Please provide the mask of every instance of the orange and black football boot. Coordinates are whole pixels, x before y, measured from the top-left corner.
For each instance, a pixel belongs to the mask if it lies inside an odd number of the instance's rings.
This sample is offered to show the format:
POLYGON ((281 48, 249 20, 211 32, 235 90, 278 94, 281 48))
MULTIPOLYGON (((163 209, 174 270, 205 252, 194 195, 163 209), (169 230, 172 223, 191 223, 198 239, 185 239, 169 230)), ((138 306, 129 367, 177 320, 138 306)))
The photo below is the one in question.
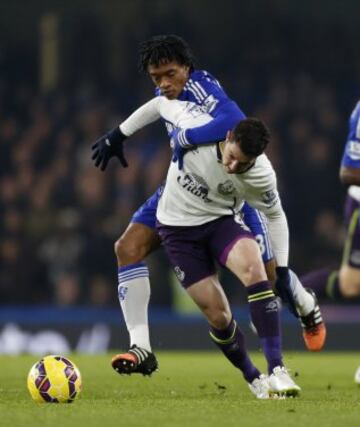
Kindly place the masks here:
POLYGON ((145 376, 150 376, 153 372, 158 370, 158 363, 154 354, 146 350, 135 345, 134 345, 125 353, 114 355, 111 363, 114 370, 120 374, 125 374, 130 375, 134 373, 139 373, 145 376))
POLYGON ((311 294, 314 298, 315 302, 315 307, 308 315, 300 317, 303 330, 303 338, 305 342, 307 349, 314 352, 322 350, 325 343, 326 337, 326 329, 315 293, 310 289, 306 287, 306 291, 311 294))

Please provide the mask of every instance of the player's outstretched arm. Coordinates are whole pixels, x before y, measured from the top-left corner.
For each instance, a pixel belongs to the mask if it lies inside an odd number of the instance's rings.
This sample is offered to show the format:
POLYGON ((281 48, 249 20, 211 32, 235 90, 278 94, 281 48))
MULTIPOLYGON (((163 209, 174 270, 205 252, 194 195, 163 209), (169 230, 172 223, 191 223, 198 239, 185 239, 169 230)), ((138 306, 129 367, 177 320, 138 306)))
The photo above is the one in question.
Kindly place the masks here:
POLYGON ((231 129, 241 120, 245 118, 245 116, 234 101, 225 102, 217 109, 213 120, 208 123, 208 124, 193 128, 185 129, 176 128, 170 136, 171 138, 171 146, 173 150, 173 155, 172 160, 177 163, 180 171, 183 167, 183 158, 187 150, 199 145, 215 143, 224 140, 227 132, 231 129))
POLYGON ((193 128, 183 129, 179 129, 177 133, 173 135, 174 144, 184 149, 188 149, 198 145, 214 143, 224 140, 228 131, 234 128, 237 123, 246 117, 234 101, 227 99, 227 101, 222 103, 220 107, 216 109, 216 114, 211 114, 214 118, 207 124, 193 128))
POLYGON ((198 102, 207 113, 212 116, 213 120, 206 124, 198 127, 184 130, 178 135, 183 145, 187 144, 191 146, 212 143, 224 140, 228 131, 232 129, 241 120, 246 116, 236 103, 230 98, 217 80, 209 73, 205 71, 197 71, 191 77, 188 83, 188 89, 195 94, 198 102))
POLYGON ((287 220, 285 213, 282 208, 280 200, 277 202, 278 208, 270 213, 266 213, 266 211, 263 211, 267 218, 269 235, 271 243, 274 253, 277 264, 280 267, 288 267, 289 247, 289 232, 287 220))
POLYGON ((104 135, 95 142, 92 147, 93 152, 92 156, 95 166, 100 168, 103 172, 105 170, 109 161, 113 157, 117 157, 124 168, 128 166, 124 153, 123 143, 125 139, 140 129, 160 118, 160 115, 158 109, 158 99, 154 98, 142 106, 133 113, 123 122, 120 125, 104 135))
POLYGON ((206 78, 199 81, 197 87, 201 87, 201 93, 208 95, 203 100, 203 106, 213 118, 210 122, 204 125, 193 128, 183 129, 175 129, 171 135, 171 144, 173 151, 173 161, 178 162, 179 169, 181 170, 183 166, 183 158, 187 150, 199 145, 216 143, 225 139, 227 132, 231 129, 241 120, 245 118, 244 114, 235 102, 228 97, 217 81, 212 78, 206 78))
POLYGON ((288 266, 289 242, 289 233, 287 219, 282 207, 279 199, 277 208, 267 215, 269 235, 277 264, 276 271, 277 278, 275 282, 275 288, 282 301, 286 303, 291 313, 295 315, 295 317, 299 317, 293 291, 291 288, 291 281, 290 272, 288 266))
POLYGON ((235 125, 240 121, 246 118, 246 116, 235 102, 227 98, 226 102, 221 102, 220 105, 210 114, 214 117, 212 121, 205 125, 186 130, 185 135, 190 144, 195 145, 199 145, 214 142, 218 142, 224 140, 228 131, 234 128, 235 125))
POLYGON ((122 132, 118 126, 97 140, 92 146, 92 160, 94 161, 95 167, 99 167, 103 171, 105 170, 109 161, 113 157, 117 157, 123 167, 127 167, 128 164, 124 155, 123 148, 123 141, 127 138, 122 132))

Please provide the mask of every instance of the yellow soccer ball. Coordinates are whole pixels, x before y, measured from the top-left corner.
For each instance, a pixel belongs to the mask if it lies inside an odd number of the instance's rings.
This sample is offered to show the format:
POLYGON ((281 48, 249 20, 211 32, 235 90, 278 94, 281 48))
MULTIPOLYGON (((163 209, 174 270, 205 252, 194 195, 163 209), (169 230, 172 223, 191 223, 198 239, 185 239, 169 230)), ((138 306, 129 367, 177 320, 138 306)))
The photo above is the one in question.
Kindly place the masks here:
POLYGON ((27 380, 27 386, 31 396, 36 403, 71 403, 78 397, 82 388, 81 374, 75 364, 65 357, 57 355, 50 355, 43 358, 34 364, 30 370, 27 380))

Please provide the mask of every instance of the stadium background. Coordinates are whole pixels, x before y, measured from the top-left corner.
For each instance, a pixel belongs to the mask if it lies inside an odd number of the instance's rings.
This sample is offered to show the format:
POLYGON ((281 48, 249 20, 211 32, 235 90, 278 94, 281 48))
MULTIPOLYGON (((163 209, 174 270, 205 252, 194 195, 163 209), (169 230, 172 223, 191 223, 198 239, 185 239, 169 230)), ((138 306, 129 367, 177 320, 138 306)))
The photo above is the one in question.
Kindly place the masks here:
MULTIPOLYGON (((348 117, 359 95, 360 83, 359 24, 360 4, 357 0, 302 2, 280 0, 222 1, 220 5, 203 0, 161 1, 132 0, 112 1, 3 1, 0 7, 0 352, 42 351, 51 350, 51 345, 75 348, 88 351, 100 351, 110 346, 128 346, 117 300, 116 270, 113 243, 124 229, 133 213, 165 176, 171 153, 165 133, 160 125, 151 126, 130 139, 125 149, 130 166, 126 171, 113 161, 105 174, 96 170, 90 160, 90 145, 101 135, 153 95, 153 86, 147 77, 137 73, 137 43, 155 34, 174 33, 183 36, 190 44, 197 58, 199 68, 207 69, 219 79, 230 96, 237 101, 246 114, 263 118, 272 131, 273 140, 268 152, 278 172, 280 187, 291 230, 291 265, 300 274, 320 266, 339 265, 343 242, 342 211, 345 192, 338 179, 339 164, 347 132, 348 117)), ((176 284, 163 253, 159 251, 149 259, 152 286, 151 317, 154 346, 168 348, 202 348, 209 345, 205 325, 176 284)), ((326 306, 325 316, 333 325, 329 337, 329 348, 358 348, 353 333, 359 333, 360 316, 356 305, 341 307, 326 306)), ((225 286, 240 322, 246 327, 247 319, 244 294, 232 277, 224 275, 225 286)), ((290 349, 301 346, 297 324, 284 312, 285 343, 290 349)))

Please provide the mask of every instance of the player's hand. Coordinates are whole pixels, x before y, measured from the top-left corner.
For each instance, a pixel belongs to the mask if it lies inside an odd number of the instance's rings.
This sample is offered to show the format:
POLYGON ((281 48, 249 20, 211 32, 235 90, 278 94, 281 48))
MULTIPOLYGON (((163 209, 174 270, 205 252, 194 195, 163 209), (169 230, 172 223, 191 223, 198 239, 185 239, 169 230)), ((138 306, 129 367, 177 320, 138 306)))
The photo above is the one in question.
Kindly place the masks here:
POLYGON ((185 130, 177 128, 170 133, 170 145, 173 151, 172 162, 178 162, 178 166, 179 170, 183 170, 183 158, 189 148, 192 148, 193 146, 187 142, 185 135, 185 130))
POLYGON ((275 288, 283 303, 286 303, 290 312, 296 316, 294 317, 299 317, 299 315, 296 308, 296 304, 293 295, 290 284, 290 278, 289 269, 286 267, 276 267, 277 279, 275 283, 275 288))
POLYGON ((93 162, 94 160, 95 167, 99 167, 103 171, 105 170, 109 161, 113 157, 117 157, 123 167, 128 167, 128 164, 125 158, 123 150, 123 142, 127 137, 120 131, 119 126, 115 128, 97 140, 91 147, 93 152, 92 157, 93 162))

